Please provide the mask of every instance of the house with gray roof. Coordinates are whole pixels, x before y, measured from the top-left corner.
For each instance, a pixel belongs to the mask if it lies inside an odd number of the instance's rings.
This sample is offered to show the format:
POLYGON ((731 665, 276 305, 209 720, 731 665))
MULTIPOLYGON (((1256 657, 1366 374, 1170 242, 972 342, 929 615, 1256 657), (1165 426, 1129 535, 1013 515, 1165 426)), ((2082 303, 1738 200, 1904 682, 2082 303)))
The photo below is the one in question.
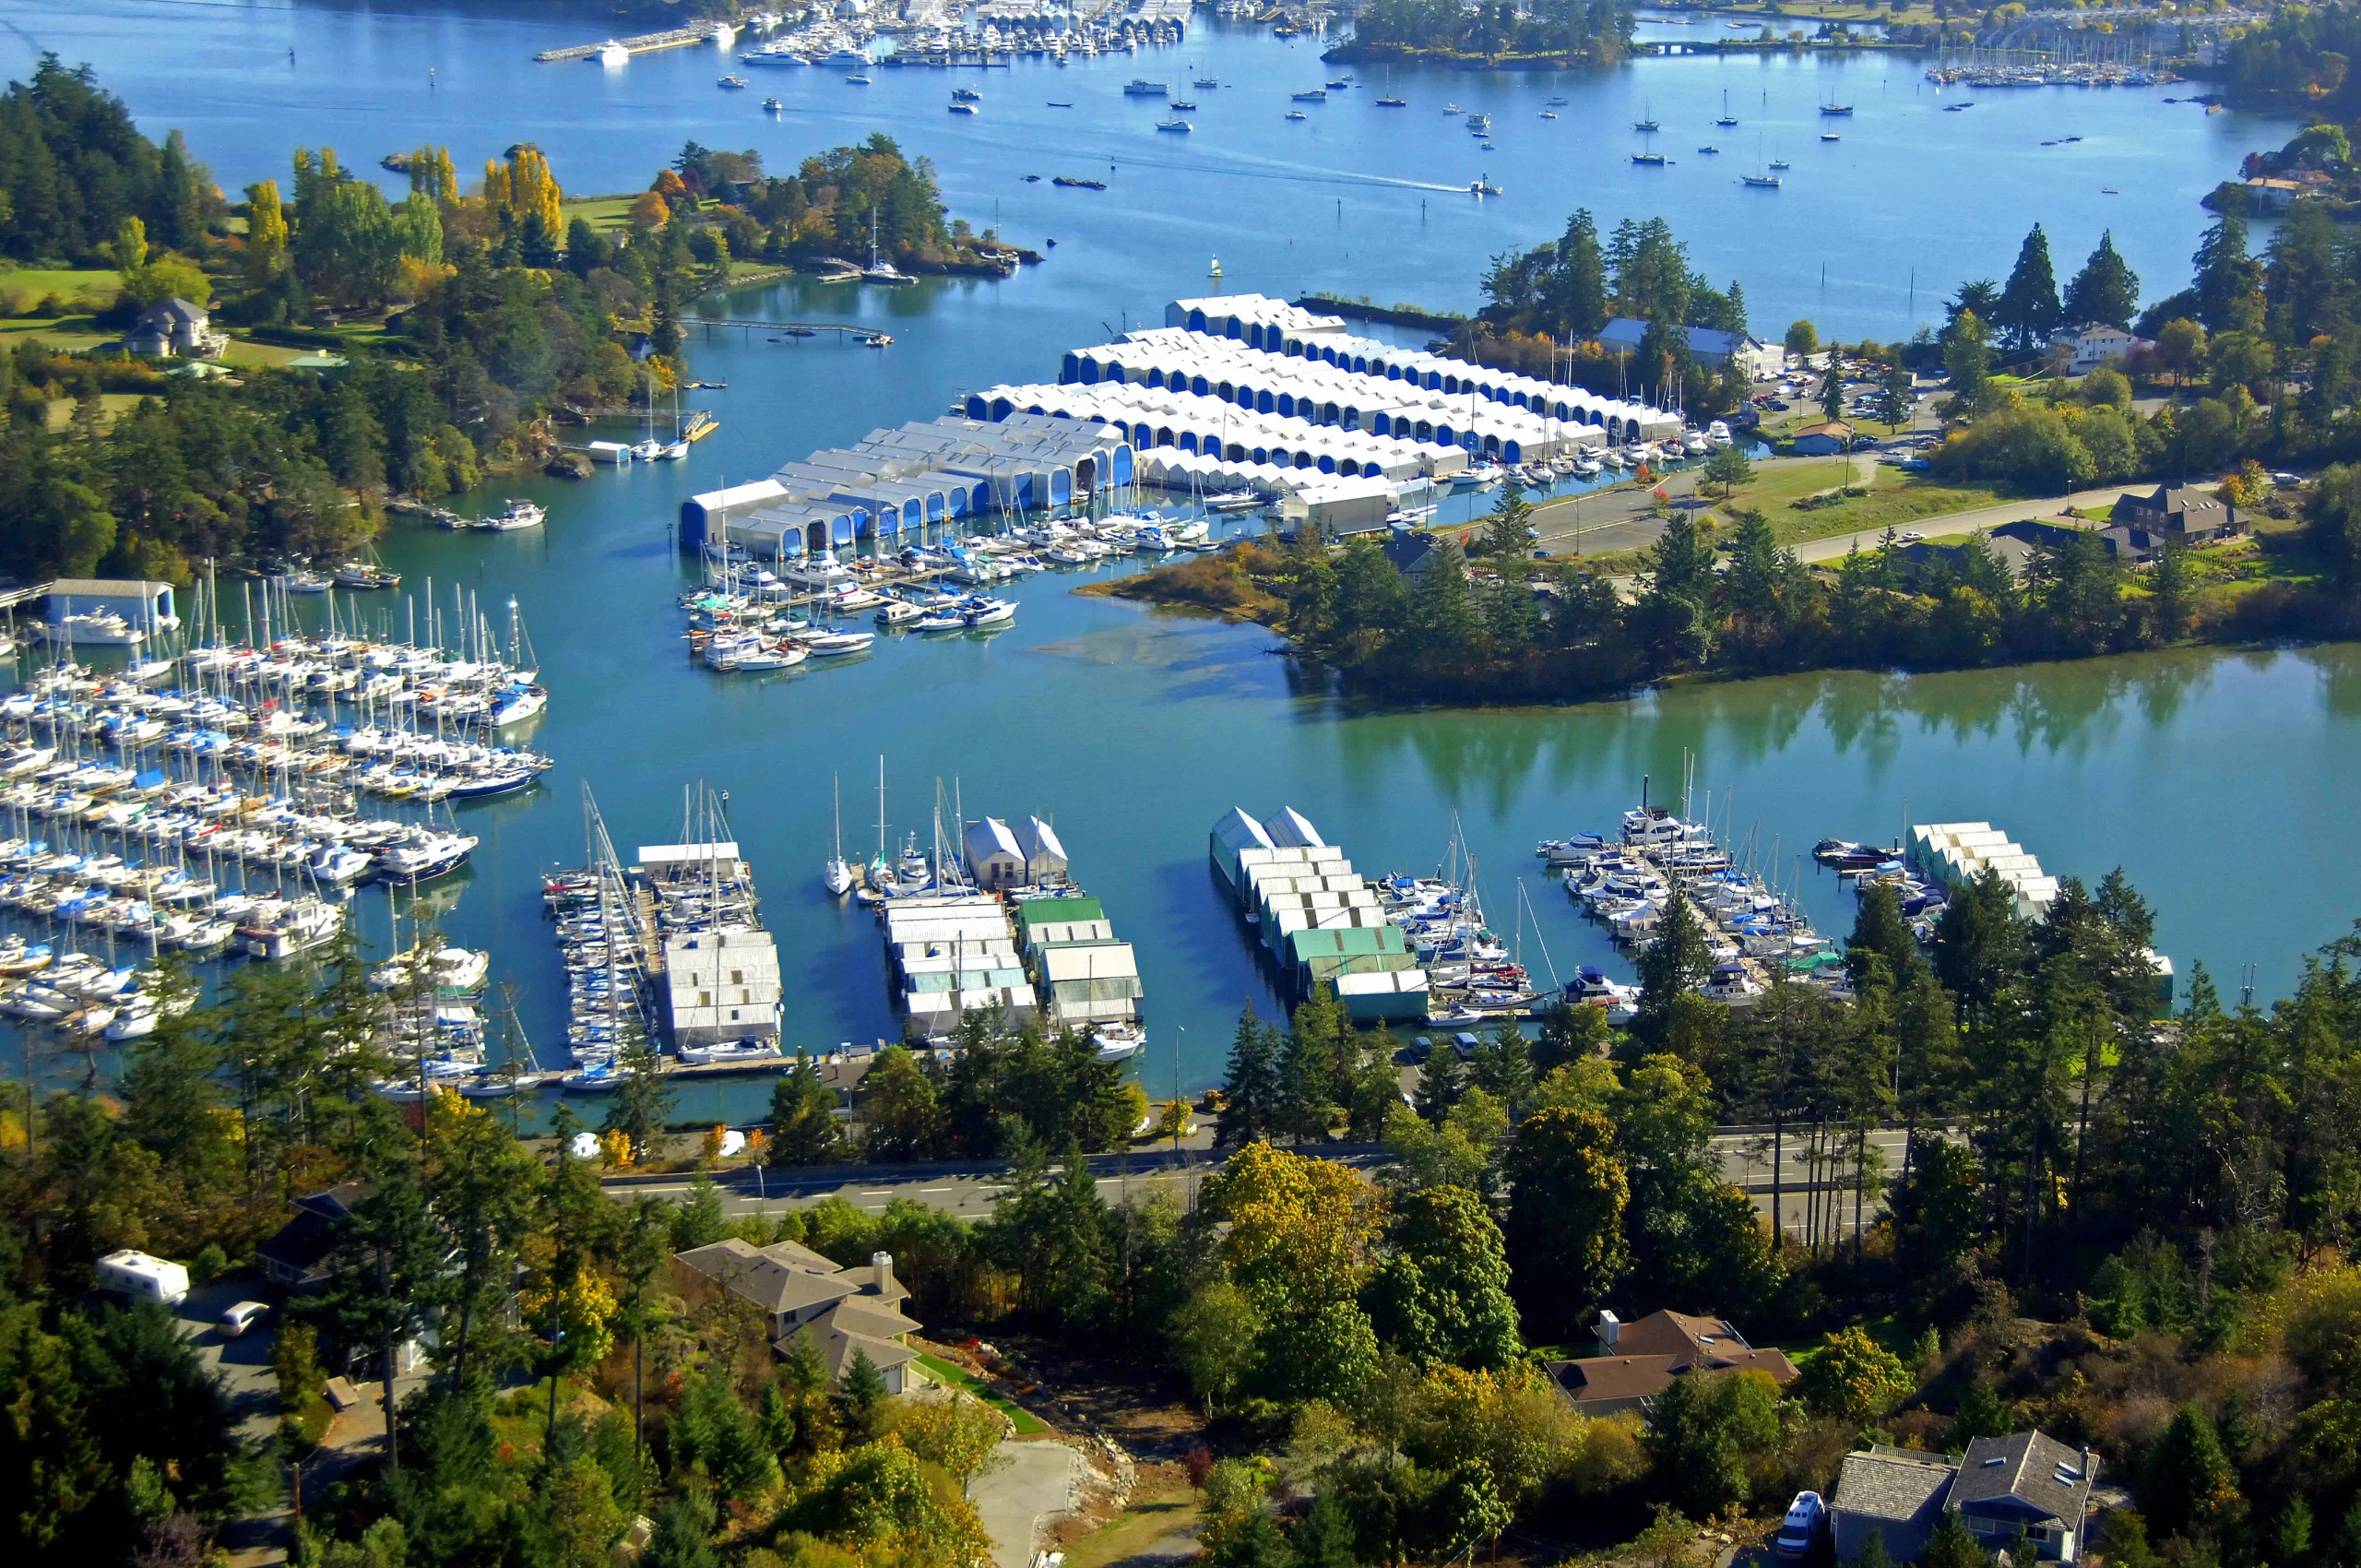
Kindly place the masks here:
POLYGON ((1880 1446, 1845 1455, 1832 1505, 1833 1547, 1840 1562, 1857 1558, 1867 1548, 1870 1535, 1878 1535, 1891 1559, 1903 1563, 1917 1558, 1941 1515, 1956 1473, 1951 1463, 1940 1455, 1880 1446))
POLYGON ((789 1241, 759 1249, 737 1237, 673 1255, 673 1279, 692 1306, 707 1305, 726 1296, 763 1313, 775 1351, 788 1355, 800 1335, 816 1345, 832 1378, 839 1380, 859 1351, 883 1373, 887 1393, 899 1394, 923 1377, 913 1369, 919 1354, 902 1337, 921 1326, 898 1310, 910 1293, 896 1280, 890 1253, 875 1253, 865 1270, 847 1271, 812 1249, 789 1241))
POLYGON ((2085 1546, 2091 1494, 2100 1462, 2094 1454, 2032 1431, 1974 1440, 1957 1463, 1885 1446, 1846 1455, 1832 1503, 1833 1541, 1840 1558, 1857 1557, 1875 1531, 1895 1561, 1908 1561, 1919 1552, 1944 1510, 1953 1511, 1987 1552, 2008 1550, 2013 1562, 2078 1562, 2085 1546))

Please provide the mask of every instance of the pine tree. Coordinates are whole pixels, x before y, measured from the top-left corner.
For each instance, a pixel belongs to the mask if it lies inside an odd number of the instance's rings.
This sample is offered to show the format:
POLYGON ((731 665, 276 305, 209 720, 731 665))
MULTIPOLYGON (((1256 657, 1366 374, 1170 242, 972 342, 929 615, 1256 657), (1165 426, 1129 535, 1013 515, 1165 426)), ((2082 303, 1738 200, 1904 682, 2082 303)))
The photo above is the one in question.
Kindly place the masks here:
POLYGON ((1556 250, 1556 267, 1548 297, 1551 326, 1567 340, 1589 337, 1602 328, 1608 317, 1608 297, 1605 267, 1596 224, 1588 209, 1576 209, 1556 250))
POLYGON ((804 1166, 826 1163, 842 1156, 843 1132, 836 1114, 836 1096, 828 1088, 808 1053, 799 1051, 796 1065, 776 1083, 772 1097, 769 1163, 780 1166, 804 1166))
POLYGON ((2073 324, 2096 323, 2129 329, 2139 306, 2139 278, 2113 245, 2111 231, 2106 231, 2081 270, 2068 284, 2063 302, 2065 319, 2073 324))
POLYGON ((2061 314, 2047 236, 2037 222, 2027 235, 1999 300, 1996 318, 2012 350, 2021 352, 2039 347, 2058 327, 2061 314))
POLYGON ((1639 958, 1635 970, 1643 990, 1633 1026, 1633 1032, 1651 1041, 1660 1038, 1680 1000, 1710 973, 1711 958, 1703 927, 1685 894, 1676 887, 1667 900, 1652 942, 1639 958))
POLYGON ((2209 332, 2248 330, 2260 322, 2254 297, 2260 285, 2260 268, 2248 253, 2248 226, 2244 216, 2236 210, 2224 212, 2205 233, 2194 258, 2197 318, 2209 332))
MULTIPOLYGON (((1501 564, 1525 555, 1533 509, 1525 498, 1521 481, 1513 477, 1504 481, 1499 499, 1489 518, 1484 540, 1484 552, 1501 564)), ((1510 569, 1504 564, 1501 567, 1504 574, 1510 569)))
POLYGON ((1256 1141, 1266 1141, 1281 1123, 1280 1041, 1276 1029, 1257 1018, 1251 1001, 1242 1012, 1234 1037, 1223 1088, 1224 1105, 1215 1139, 1216 1146, 1235 1146, 1256 1141))
POLYGON ((1991 1568, 1992 1560, 1954 1510, 1946 1510, 1931 1532, 1916 1561, 1919 1568, 1991 1568))

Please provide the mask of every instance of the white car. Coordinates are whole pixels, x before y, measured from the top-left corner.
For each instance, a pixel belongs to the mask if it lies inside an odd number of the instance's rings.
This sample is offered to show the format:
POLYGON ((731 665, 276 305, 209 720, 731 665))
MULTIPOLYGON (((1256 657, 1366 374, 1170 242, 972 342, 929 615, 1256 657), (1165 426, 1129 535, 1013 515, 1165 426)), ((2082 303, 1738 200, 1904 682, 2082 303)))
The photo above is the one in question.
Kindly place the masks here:
POLYGON ((271 1309, 268 1303, 246 1300, 231 1306, 217 1322, 223 1339, 239 1338, 267 1315, 271 1309))

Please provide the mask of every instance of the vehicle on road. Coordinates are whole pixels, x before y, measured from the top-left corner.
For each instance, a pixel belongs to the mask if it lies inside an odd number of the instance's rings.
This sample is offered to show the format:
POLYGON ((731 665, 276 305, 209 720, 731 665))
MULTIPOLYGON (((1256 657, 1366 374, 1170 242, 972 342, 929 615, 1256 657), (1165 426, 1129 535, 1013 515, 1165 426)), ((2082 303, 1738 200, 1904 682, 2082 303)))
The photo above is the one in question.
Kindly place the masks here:
POLYGON ((241 1301, 231 1307, 218 1319, 218 1326, 224 1338, 239 1338, 268 1314, 271 1309, 268 1303, 254 1301, 241 1301))

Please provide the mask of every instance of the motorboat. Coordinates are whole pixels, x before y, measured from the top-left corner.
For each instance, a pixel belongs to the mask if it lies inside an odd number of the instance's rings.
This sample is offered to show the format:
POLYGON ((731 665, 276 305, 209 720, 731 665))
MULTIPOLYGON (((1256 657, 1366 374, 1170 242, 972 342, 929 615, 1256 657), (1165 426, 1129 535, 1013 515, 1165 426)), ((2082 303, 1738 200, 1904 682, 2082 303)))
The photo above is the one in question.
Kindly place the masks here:
POLYGON ((843 657, 866 651, 874 641, 876 634, 872 632, 830 632, 809 636, 801 639, 803 647, 813 656, 826 658, 843 657))
POLYGON ((592 57, 604 66, 618 66, 627 64, 631 57, 630 53, 619 41, 611 39, 602 43, 592 57))
POLYGON ((340 932, 344 918, 344 909, 316 897, 304 897, 274 902, 255 922, 238 926, 237 932, 250 956, 268 960, 281 960, 326 944, 340 932))
POLYGON ((1097 1060, 1110 1063, 1127 1060, 1143 1052, 1146 1044, 1145 1032, 1137 1023, 1125 1021, 1102 1024, 1091 1028, 1090 1038, 1097 1050, 1097 1060))
POLYGON ((781 1053, 776 1041, 740 1039, 701 1046, 682 1046, 678 1052, 682 1064, 714 1066, 718 1065, 753 1064, 779 1060, 781 1053))
POLYGON ((509 498, 503 513, 477 520, 474 527, 484 531, 515 531, 540 526, 546 519, 546 510, 529 500, 509 498))

